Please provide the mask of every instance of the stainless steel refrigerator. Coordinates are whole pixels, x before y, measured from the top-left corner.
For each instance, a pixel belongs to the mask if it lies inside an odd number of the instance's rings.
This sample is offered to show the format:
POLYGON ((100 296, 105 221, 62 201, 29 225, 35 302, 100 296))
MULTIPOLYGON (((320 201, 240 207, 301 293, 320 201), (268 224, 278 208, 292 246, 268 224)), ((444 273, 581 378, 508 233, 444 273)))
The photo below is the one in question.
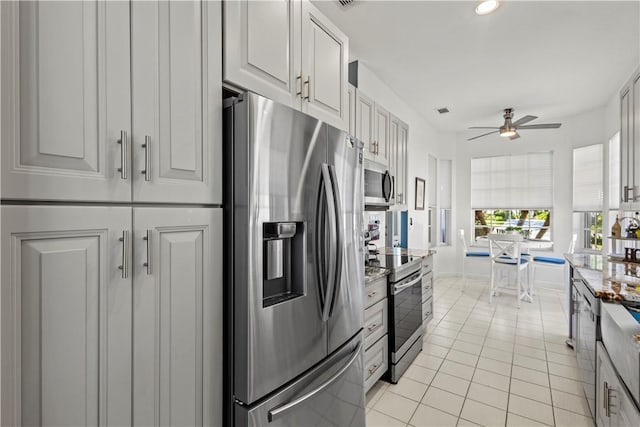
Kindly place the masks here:
POLYGON ((226 356, 228 412, 227 423, 239 426, 365 426, 363 366, 363 277, 364 261, 362 227, 363 209, 362 148, 359 142, 345 133, 303 113, 252 93, 245 93, 225 103, 225 200, 227 236, 227 352, 226 356))

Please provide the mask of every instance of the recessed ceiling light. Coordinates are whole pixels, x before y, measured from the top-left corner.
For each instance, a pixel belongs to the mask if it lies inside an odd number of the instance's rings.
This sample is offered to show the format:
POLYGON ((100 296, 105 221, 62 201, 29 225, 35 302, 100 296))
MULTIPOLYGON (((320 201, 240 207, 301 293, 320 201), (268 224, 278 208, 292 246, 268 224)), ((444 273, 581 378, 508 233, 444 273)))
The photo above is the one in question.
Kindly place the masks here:
POLYGON ((484 1, 483 1, 477 6, 475 11, 479 15, 485 15, 490 13, 497 9, 499 6, 499 2, 496 0, 486 0, 484 1))

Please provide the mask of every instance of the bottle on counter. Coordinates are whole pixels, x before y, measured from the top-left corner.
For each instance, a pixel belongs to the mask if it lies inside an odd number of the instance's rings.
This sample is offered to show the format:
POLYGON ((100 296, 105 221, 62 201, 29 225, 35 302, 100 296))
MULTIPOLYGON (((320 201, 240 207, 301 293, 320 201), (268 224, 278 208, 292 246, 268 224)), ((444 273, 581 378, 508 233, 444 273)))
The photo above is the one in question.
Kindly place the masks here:
POLYGON ((619 217, 617 215, 616 218, 615 222, 612 227, 611 232, 612 237, 617 237, 617 238, 621 237, 621 225, 619 221, 619 217))

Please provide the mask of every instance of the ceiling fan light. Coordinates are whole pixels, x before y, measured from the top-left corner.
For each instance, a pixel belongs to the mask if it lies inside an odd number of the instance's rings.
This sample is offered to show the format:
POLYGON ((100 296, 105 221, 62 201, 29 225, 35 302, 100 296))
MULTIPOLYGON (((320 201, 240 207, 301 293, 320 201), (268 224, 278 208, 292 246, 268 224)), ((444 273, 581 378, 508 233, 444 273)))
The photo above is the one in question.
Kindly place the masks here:
POLYGON ((484 1, 483 1, 477 6, 475 10, 478 15, 485 15, 490 13, 497 9, 499 6, 499 2, 496 0, 486 0, 484 1))
POLYGON ((516 130, 511 128, 501 128, 500 131, 500 136, 505 137, 510 137, 515 135, 516 134, 516 130))

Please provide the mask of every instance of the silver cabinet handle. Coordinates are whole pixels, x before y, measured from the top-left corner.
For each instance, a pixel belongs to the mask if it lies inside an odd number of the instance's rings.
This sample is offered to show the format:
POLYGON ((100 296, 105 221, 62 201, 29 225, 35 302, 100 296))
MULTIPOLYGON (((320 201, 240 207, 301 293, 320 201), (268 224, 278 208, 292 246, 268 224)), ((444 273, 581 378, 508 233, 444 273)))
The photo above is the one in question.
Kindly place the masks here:
POLYGON ((129 231, 125 230, 122 233, 122 237, 119 238, 119 241, 122 242, 122 263, 118 267, 122 272, 122 278, 127 278, 129 275, 129 261, 128 263, 129 255, 129 231))
POLYGON ((625 185, 624 187, 623 194, 624 192, 623 200, 624 202, 628 202, 631 200, 635 200, 634 191, 634 187, 625 185), (628 195, 631 194, 631 196, 628 195))
POLYGON ((302 83, 302 75, 300 75, 296 77, 296 95, 302 97, 302 88, 303 90, 302 83))
POLYGON ((145 181, 151 181, 150 161, 151 147, 151 136, 145 134, 145 143, 141 145, 145 150, 145 164, 144 169, 140 172, 145 175, 145 181))
POLYGON ((372 332, 379 328, 381 326, 378 324, 374 323, 367 327, 367 330, 370 332, 372 332))
POLYGON ((307 78, 304 82, 304 86, 306 87, 306 96, 303 96, 302 99, 306 99, 309 103, 310 101, 310 89, 311 91, 310 85, 311 87, 310 80, 310 76, 307 76, 307 78))
POLYGON ((368 298, 373 298, 377 293, 377 291, 371 291, 373 292, 369 292, 367 295, 368 298))
POLYGON ((323 384, 306 394, 294 400, 268 411, 268 418, 269 422, 272 422, 284 415, 287 412, 298 405, 312 398, 324 390, 336 381, 350 368, 357 358, 360 353, 362 342, 360 342, 345 365, 323 384))
POLYGON ((147 261, 143 263, 143 266, 145 266, 147 271, 147 275, 151 275, 152 273, 152 255, 151 250, 152 230, 147 230, 146 235, 142 237, 144 238, 142 239, 146 241, 146 247, 147 261))
POLYGON ((120 154, 121 158, 120 167, 116 170, 120 171, 121 179, 128 179, 128 136, 126 130, 121 130, 120 138, 117 142, 120 146, 120 154))
POLYGON ((381 365, 374 364, 374 365, 369 368, 368 367, 369 376, 373 375, 379 368, 381 365))

